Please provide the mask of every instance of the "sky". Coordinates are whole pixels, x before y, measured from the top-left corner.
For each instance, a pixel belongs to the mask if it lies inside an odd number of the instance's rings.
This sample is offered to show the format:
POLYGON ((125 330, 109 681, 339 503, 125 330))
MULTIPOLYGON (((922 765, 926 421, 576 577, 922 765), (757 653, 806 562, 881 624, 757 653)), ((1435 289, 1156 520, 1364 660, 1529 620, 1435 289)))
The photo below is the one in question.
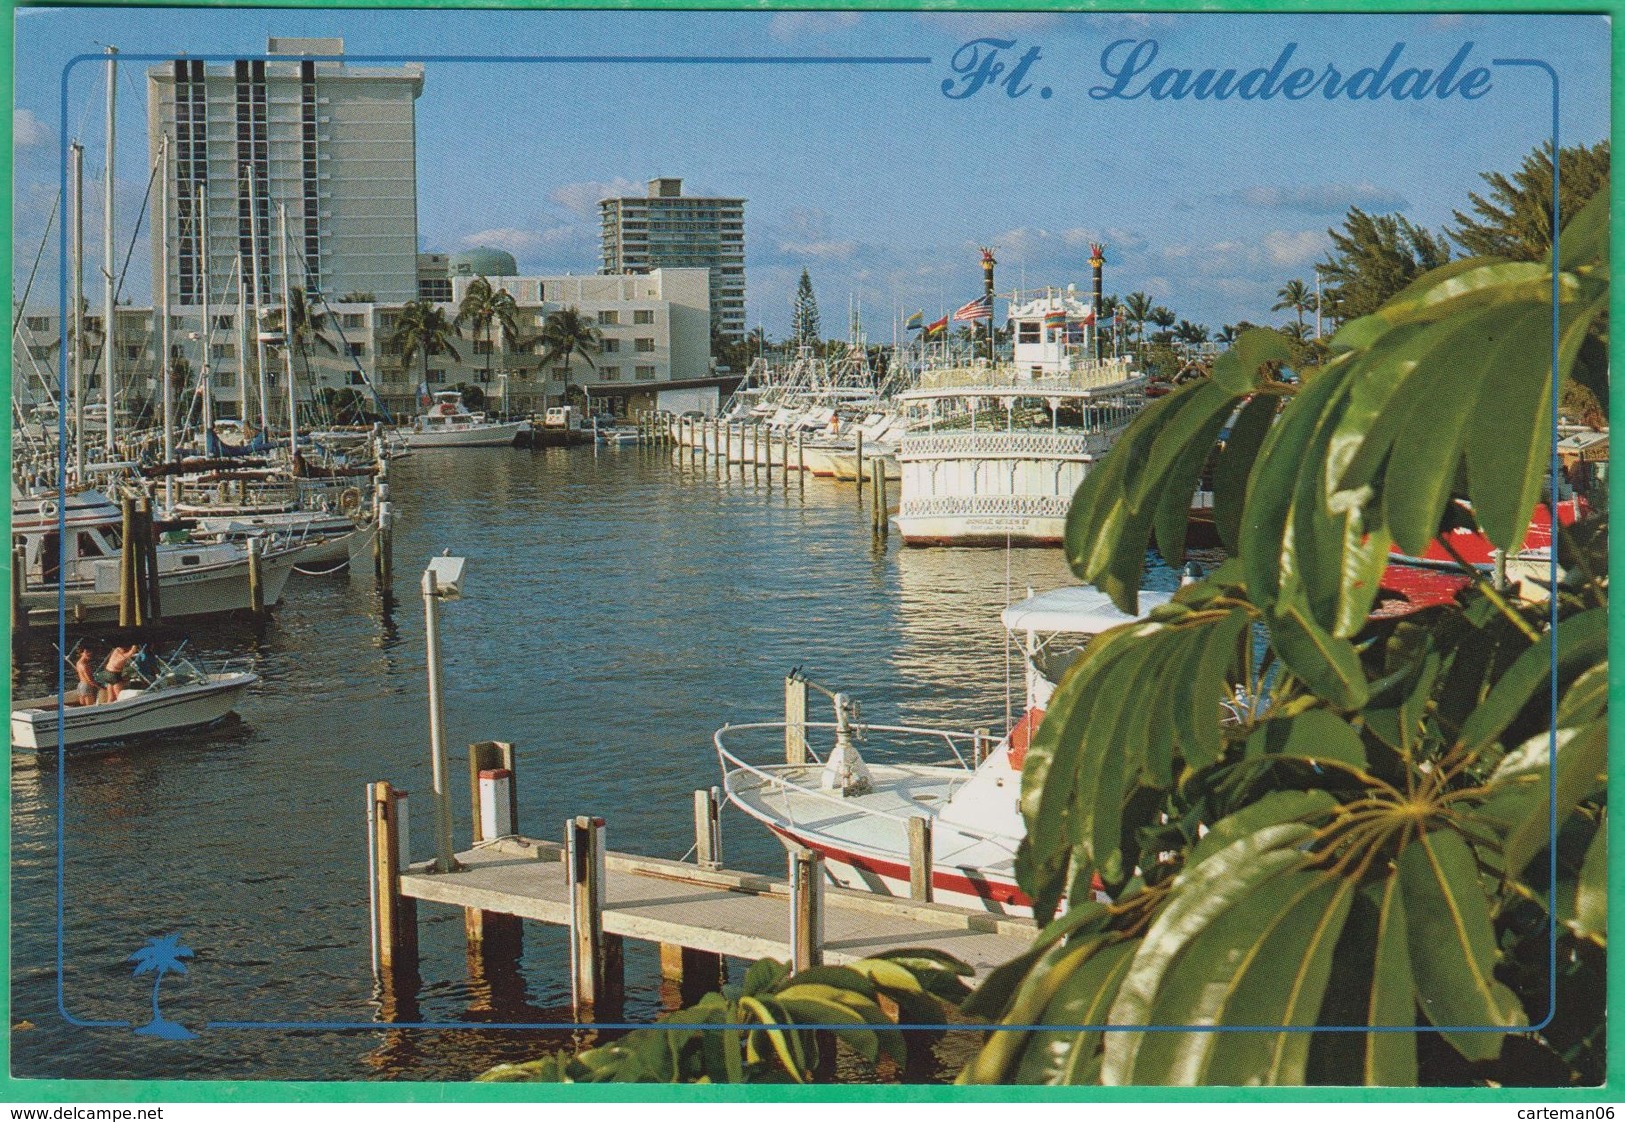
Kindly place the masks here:
MULTIPOLYGON (((1591 144, 1609 136, 1609 24, 1604 16, 730 12, 513 12, 52 8, 16 14, 14 295, 25 285, 59 189, 63 76, 69 59, 114 44, 125 54, 262 54, 268 36, 343 37, 347 55, 499 57, 496 61, 429 61, 417 109, 420 250, 451 252, 481 244, 509 250, 525 273, 596 272, 599 259, 598 199, 642 192, 654 176, 683 177, 685 194, 745 197, 748 320, 783 338, 800 271, 809 271, 828 336, 846 335, 849 308, 860 310, 870 340, 889 340, 899 317, 920 309, 931 319, 981 293, 978 246, 995 249, 999 292, 1073 283, 1088 290, 1090 241, 1106 244, 1106 292, 1144 291, 1194 323, 1284 322, 1291 314, 1269 310, 1288 279, 1310 283, 1350 205, 1443 230, 1489 171, 1510 172, 1550 134, 1550 84, 1541 70, 1495 64, 1505 58, 1546 60, 1559 74, 1561 142, 1591 144), (1120 91, 1143 90, 1162 69, 1268 69, 1291 44, 1291 64, 1348 76, 1401 50, 1394 68, 1440 69, 1469 44, 1465 66, 1489 71, 1477 98, 1290 99, 1094 97, 1148 40, 1156 57, 1120 91), (524 62, 525 55, 889 58, 907 63, 524 62), (969 52, 974 39, 998 39, 999 78, 968 94, 969 52)), ((129 237, 147 180, 145 61, 120 67, 117 161, 120 243, 129 237)), ((67 73, 67 135, 85 142, 87 180, 102 174, 104 66, 79 64, 67 73)), ((54 229, 29 304, 55 307, 59 263, 54 229)), ((133 254, 126 291, 136 304, 151 300, 145 239, 133 254)), ((86 261, 99 265, 99 193, 88 187, 86 261)))

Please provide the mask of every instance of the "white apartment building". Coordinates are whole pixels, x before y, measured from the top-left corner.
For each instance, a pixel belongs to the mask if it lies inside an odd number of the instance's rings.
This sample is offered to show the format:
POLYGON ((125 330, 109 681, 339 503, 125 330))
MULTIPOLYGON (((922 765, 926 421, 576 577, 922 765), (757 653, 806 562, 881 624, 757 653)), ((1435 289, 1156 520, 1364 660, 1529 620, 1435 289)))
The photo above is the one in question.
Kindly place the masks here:
MULTIPOLYGON (((183 58, 148 69, 149 148, 154 161, 166 139, 169 145, 169 300, 174 307, 199 305, 206 258, 212 305, 234 305, 239 282, 249 306, 279 304, 281 258, 278 207, 287 213, 290 283, 334 297, 364 292, 381 301, 408 301, 417 295, 417 221, 415 102, 423 87, 423 66, 361 67, 343 62, 343 39, 269 38, 266 54, 298 57, 275 60, 247 59, 221 64, 183 58)), ((159 245, 154 241, 153 277, 162 277, 159 245)))
POLYGON ((702 267, 709 269, 711 302, 721 337, 737 343, 746 336, 744 244, 744 198, 684 197, 681 178, 659 178, 649 181, 647 196, 612 198, 600 200, 603 274, 643 273, 658 268, 702 267))

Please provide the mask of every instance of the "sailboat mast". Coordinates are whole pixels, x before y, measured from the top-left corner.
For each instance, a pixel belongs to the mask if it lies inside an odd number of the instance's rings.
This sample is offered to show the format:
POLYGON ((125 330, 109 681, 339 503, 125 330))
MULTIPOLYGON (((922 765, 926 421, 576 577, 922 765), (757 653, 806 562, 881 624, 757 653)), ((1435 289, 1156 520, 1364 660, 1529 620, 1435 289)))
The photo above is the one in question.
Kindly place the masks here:
POLYGON ((291 295, 287 246, 287 217, 285 204, 278 202, 277 207, 279 226, 281 297, 283 312, 283 341, 282 346, 287 384, 287 397, 289 430, 290 468, 295 462, 298 441, 297 426, 297 408, 294 377, 293 350, 294 327, 292 320, 291 295))
MULTIPOLYGON (((249 214, 253 277, 254 332, 260 421, 261 431, 268 432, 270 427, 266 370, 266 350, 260 320, 264 305, 262 286, 263 276, 259 235, 259 203, 255 189, 256 166, 250 161, 248 169, 249 214)), ((245 407, 243 418, 246 427, 247 415, 245 407)))
MULTIPOLYGON (((174 394, 170 368, 171 352, 169 290, 170 281, 169 232, 169 138, 166 133, 160 140, 159 163, 160 188, 157 221, 157 235, 159 239, 159 360, 157 365, 162 405, 163 453, 165 464, 173 463, 174 457, 174 394)), ((173 475, 165 475, 165 507, 173 506, 173 475)))
POLYGON ((247 273, 250 266, 239 252, 236 263, 237 283, 236 321, 237 343, 238 418, 245 441, 249 430, 250 400, 248 384, 249 329, 246 296, 248 282, 247 273))
POLYGON ((117 47, 107 46, 106 163, 104 179, 104 294, 103 347, 106 459, 111 460, 114 455, 115 425, 115 396, 114 359, 116 350, 115 307, 116 262, 114 218, 115 164, 115 123, 117 72, 117 47))
POLYGON ((73 184, 72 229, 72 253, 73 295, 71 344, 73 349, 73 408, 75 451, 75 482, 82 481, 84 477, 84 450, 85 446, 84 413, 85 382, 83 357, 84 347, 84 301, 83 250, 84 214, 83 147, 75 141, 70 148, 70 174, 73 184))
POLYGON ((197 257, 200 263, 202 339, 201 354, 202 424, 206 455, 208 450, 208 440, 213 431, 211 354, 210 285, 209 265, 210 253, 206 185, 201 182, 197 188, 197 206, 194 219, 199 231, 197 239, 199 246, 197 257))

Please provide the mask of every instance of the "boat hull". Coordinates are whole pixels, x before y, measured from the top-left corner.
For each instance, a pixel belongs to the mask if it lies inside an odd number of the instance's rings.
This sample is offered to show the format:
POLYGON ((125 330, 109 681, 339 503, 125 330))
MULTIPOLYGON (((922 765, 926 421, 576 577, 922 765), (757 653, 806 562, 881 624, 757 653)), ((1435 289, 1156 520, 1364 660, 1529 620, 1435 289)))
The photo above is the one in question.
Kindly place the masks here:
POLYGON ((399 436, 406 447, 416 450, 436 448, 509 447, 514 445, 522 429, 528 427, 527 422, 504 422, 435 432, 402 431, 399 436))
MULTIPOLYGON (((260 680, 256 674, 246 672, 211 676, 210 681, 156 691, 128 690, 119 700, 90 706, 68 706, 63 716, 63 743, 66 748, 82 748, 210 724, 232 712, 247 687, 260 680)), ((52 705, 12 710, 11 735, 13 748, 29 751, 54 750, 57 746, 58 710, 51 698, 52 705)))
MULTIPOLYGON (((195 570, 167 570, 161 575, 160 605, 163 620, 245 611, 251 608, 247 560, 195 570)), ((74 623, 118 623, 121 594, 117 591, 69 587, 65 599, 66 617, 74 623)), ((261 558, 261 583, 264 604, 270 606, 280 602, 285 586, 303 552, 296 549, 261 558)), ((55 622, 64 603, 55 588, 34 588, 21 593, 31 624, 55 622)))

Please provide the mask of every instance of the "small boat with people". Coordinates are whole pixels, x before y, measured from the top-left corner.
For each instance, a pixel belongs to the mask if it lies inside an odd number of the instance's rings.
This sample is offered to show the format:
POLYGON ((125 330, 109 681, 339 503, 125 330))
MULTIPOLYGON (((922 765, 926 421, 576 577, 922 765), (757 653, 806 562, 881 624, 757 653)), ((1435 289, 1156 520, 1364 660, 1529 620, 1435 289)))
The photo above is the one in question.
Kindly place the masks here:
POLYGON ((234 669, 230 664, 209 672, 176 651, 166 659, 136 646, 112 649, 105 664, 119 669, 90 671, 89 651, 79 648, 70 652, 69 663, 82 668, 78 692, 12 701, 11 738, 13 749, 37 753, 54 750, 60 741, 65 750, 103 747, 147 736, 212 724, 231 713, 247 689, 259 681, 258 675, 247 669, 234 669))
POLYGON ((488 417, 484 412, 469 412, 459 391, 442 391, 434 394, 425 412, 417 417, 413 425, 399 430, 400 438, 406 447, 414 449, 458 447, 508 447, 514 444, 522 430, 528 427, 527 421, 499 421, 488 417))

